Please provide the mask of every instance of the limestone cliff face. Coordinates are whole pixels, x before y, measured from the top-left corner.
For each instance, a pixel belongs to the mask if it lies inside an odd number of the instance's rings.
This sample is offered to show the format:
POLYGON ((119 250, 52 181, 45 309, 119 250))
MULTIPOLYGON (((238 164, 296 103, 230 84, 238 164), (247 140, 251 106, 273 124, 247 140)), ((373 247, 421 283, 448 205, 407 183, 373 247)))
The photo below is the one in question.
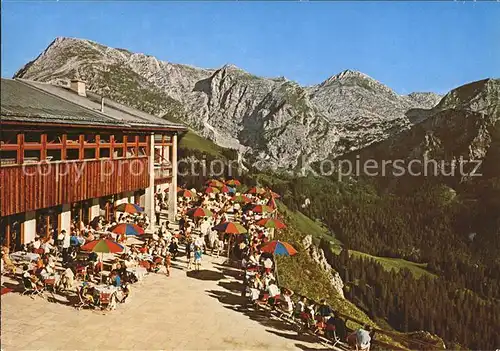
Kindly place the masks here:
POLYGON ((345 298, 343 290, 344 284, 338 272, 334 270, 327 260, 324 253, 323 249, 314 245, 313 244, 312 235, 307 235, 302 242, 304 248, 309 254, 314 261, 325 271, 330 275, 330 281, 331 285, 341 298, 345 298))
POLYGON ((229 64, 218 69, 203 69, 159 60, 151 56, 108 47, 88 40, 68 38, 58 38, 38 57, 17 72, 16 77, 56 83, 71 78, 79 78, 85 80, 92 91, 155 114, 182 121, 198 133, 222 146, 237 149, 248 162, 272 168, 295 169, 327 157, 335 157, 385 139, 409 128, 413 123, 405 114, 410 108, 429 108, 437 104, 441 96, 431 93, 416 93, 405 96, 398 95, 389 88, 362 73, 348 70, 334 76, 315 86, 303 87, 285 78, 271 78, 257 77, 229 64))

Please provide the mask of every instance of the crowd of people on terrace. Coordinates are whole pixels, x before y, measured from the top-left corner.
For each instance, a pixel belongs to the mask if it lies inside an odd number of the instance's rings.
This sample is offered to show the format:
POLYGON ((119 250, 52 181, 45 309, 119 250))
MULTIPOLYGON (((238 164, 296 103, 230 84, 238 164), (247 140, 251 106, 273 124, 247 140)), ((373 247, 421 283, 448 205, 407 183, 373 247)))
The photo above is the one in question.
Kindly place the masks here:
MULTIPOLYGON (((174 230, 169 221, 162 220, 161 212, 167 208, 162 192, 156 194, 156 231, 139 244, 124 245, 122 251, 106 265, 96 252, 79 251, 80 247, 97 239, 107 238, 126 243, 126 234, 115 235, 108 230, 119 224, 135 224, 145 229, 150 226, 149 218, 143 213, 118 213, 113 222, 108 222, 100 215, 87 224, 78 219, 72 223, 70 233, 63 230, 52 238, 43 241, 38 236, 24 248, 25 255, 22 259, 22 278, 25 291, 32 295, 38 295, 44 290, 71 291, 78 279, 77 295, 79 299, 77 307, 114 308, 119 303, 125 302, 130 294, 130 285, 140 280, 148 273, 163 273, 169 277, 172 263, 178 256, 182 244, 186 257, 186 270, 200 271, 203 266, 203 255, 210 253, 214 257, 224 254, 242 268, 242 295, 248 298, 248 308, 265 309, 277 312, 279 317, 297 324, 300 331, 309 331, 337 342, 347 340, 357 349, 368 350, 370 343, 369 328, 355 330, 353 334, 347 335, 345 322, 337 316, 324 299, 317 303, 284 287, 280 287, 274 254, 261 249, 274 239, 276 229, 257 224, 264 218, 278 218, 277 207, 274 199, 279 196, 269 189, 255 188, 252 193, 239 193, 235 187, 225 187, 225 191, 216 190, 210 186, 203 191, 180 189, 177 211, 178 230, 174 230), (236 232, 221 230, 221 225, 230 222, 240 224, 243 230, 236 232), (105 268, 110 273, 103 275, 105 268)), ((16 274, 16 267, 5 246, 2 250, 2 273, 16 274)))

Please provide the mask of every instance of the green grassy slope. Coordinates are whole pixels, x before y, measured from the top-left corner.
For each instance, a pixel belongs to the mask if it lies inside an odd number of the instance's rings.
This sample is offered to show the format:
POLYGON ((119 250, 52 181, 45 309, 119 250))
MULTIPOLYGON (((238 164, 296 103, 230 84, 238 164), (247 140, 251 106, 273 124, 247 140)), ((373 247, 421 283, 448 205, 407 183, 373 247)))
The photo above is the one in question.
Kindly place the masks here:
MULTIPOLYGON (((320 240, 324 239, 330 242, 332 250, 335 254, 339 254, 343 245, 338 239, 331 235, 327 228, 321 222, 313 220, 299 211, 292 211, 279 202, 279 210, 287 216, 290 222, 289 224, 298 230, 298 231, 312 235, 314 244, 319 244, 320 240)), ((435 277, 435 275, 426 270, 426 264, 422 264, 409 261, 403 259, 374 256, 359 251, 349 250, 349 254, 359 258, 369 258, 378 262, 388 271, 393 270, 398 271, 403 268, 408 268, 417 279, 424 275, 435 277)))
POLYGON ((196 150, 211 155, 215 157, 223 157, 222 152, 222 148, 211 141, 202 137, 201 137, 189 129, 187 132, 180 137, 179 144, 179 148, 183 149, 196 150))
POLYGON ((426 268, 428 264, 422 264, 409 261, 403 259, 374 256, 362 252, 351 250, 349 250, 349 254, 359 258, 367 258, 372 259, 379 263, 383 266, 386 271, 395 270, 396 272, 404 268, 408 269, 413 274, 415 278, 419 278, 424 275, 432 277, 436 277, 436 275, 430 272, 426 268))

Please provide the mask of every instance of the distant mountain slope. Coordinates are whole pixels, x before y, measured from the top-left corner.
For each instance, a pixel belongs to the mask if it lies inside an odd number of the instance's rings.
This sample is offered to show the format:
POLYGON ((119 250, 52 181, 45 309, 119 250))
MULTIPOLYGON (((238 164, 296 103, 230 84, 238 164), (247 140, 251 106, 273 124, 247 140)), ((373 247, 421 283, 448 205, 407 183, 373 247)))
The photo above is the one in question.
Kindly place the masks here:
POLYGON ((68 38, 57 38, 43 53, 16 73, 15 77, 51 82, 77 78, 85 80, 91 90, 119 101, 161 116, 167 115, 181 120, 202 136, 209 138, 221 146, 238 149, 249 162, 261 161, 267 167, 296 168, 302 166, 302 157, 307 164, 330 156, 334 157, 384 139, 407 129, 412 123, 405 113, 412 108, 431 108, 439 101, 440 96, 432 93, 416 93, 405 96, 398 95, 386 86, 359 72, 346 71, 330 78, 321 84, 310 87, 303 87, 284 78, 265 78, 252 75, 232 65, 227 65, 218 69, 204 69, 162 61, 148 55, 132 53, 126 50, 110 48, 92 41, 68 38))
MULTIPOLYGON (((414 109, 408 111, 407 116, 414 121, 420 121, 408 129, 384 141, 369 146, 359 152, 355 152, 345 157, 350 158, 357 157, 361 160, 373 159, 378 161, 387 160, 404 160, 407 165, 413 160, 437 160, 439 166, 438 173, 447 177, 452 170, 452 163, 455 162, 456 168, 454 179, 460 181, 464 178, 459 169, 460 158, 466 161, 482 161, 482 166, 478 169, 478 173, 493 176, 500 176, 499 162, 500 158, 500 79, 487 79, 467 84, 455 89, 442 98, 439 104, 431 109, 414 109)), ((413 172, 424 171, 424 166, 414 162, 413 172)), ((472 170, 474 163, 469 163, 463 167, 466 174, 472 170)), ((428 175, 436 174, 434 166, 428 166, 428 175)))

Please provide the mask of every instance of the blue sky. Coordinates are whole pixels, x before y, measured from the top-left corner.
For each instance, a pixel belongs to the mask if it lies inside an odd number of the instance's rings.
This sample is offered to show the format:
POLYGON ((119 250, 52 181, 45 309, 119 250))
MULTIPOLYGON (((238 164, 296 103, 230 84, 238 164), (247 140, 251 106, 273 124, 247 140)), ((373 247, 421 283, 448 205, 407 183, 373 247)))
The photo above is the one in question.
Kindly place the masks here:
POLYGON ((57 36, 87 38, 109 46, 123 48, 156 56, 163 60, 210 68, 232 63, 254 74, 264 76, 284 76, 305 85, 316 84, 345 69, 360 70, 403 94, 415 91, 432 91, 443 93, 464 83, 489 77, 500 77, 500 4, 472 2, 206 2, 25 2, 8 2, 4 0, 2 4, 2 77, 10 77, 27 62, 37 56, 57 36))

